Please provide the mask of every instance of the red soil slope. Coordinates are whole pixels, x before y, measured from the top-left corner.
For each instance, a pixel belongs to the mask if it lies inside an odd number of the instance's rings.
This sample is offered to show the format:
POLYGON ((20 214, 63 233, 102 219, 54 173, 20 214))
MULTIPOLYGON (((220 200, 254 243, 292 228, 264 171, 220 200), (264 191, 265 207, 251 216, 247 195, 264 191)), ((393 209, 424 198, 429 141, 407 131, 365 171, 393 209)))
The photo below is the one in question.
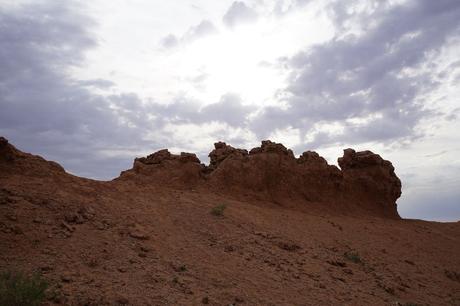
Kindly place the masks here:
POLYGON ((401 193, 401 185, 390 162, 369 151, 359 152, 347 149, 339 160, 340 169, 329 165, 315 152, 305 152, 298 159, 282 145, 266 141, 249 152, 219 142, 210 154, 211 164, 205 167, 193 154, 185 153, 174 155, 165 150, 135 160, 134 167, 108 183, 68 175, 58 164, 18 150, 0 137, 0 270, 12 269, 28 271, 39 271, 54 284, 59 293, 46 303, 68 305, 408 305, 460 305, 460 223, 440 223, 399 219, 395 202, 401 193), (226 205, 222 217, 211 214, 212 207, 226 205))

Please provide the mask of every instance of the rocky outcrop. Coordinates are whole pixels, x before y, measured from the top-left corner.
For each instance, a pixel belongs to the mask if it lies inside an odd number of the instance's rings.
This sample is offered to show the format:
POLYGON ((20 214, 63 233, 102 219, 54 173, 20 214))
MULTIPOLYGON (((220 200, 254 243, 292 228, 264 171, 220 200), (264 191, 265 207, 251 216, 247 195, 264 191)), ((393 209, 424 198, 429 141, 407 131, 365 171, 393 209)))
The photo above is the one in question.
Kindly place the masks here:
MULTIPOLYGON (((263 140, 261 146, 249 150, 235 148, 223 142, 215 142, 213 151, 209 153, 210 161, 209 166, 202 164, 195 154, 187 153, 171 154, 166 148, 148 156, 135 159, 132 169, 124 171, 113 182, 130 181, 140 184, 150 184, 168 188, 191 189, 200 188, 204 190, 237 198, 243 197, 273 203, 287 207, 335 212, 349 214, 362 214, 399 219, 396 203, 401 194, 401 183, 391 163, 370 151, 356 152, 352 149, 346 149, 343 156, 338 159, 339 166, 329 165, 325 159, 315 152, 307 151, 296 158, 291 150, 281 144, 263 140)), ((15 173, 41 177, 63 177, 64 169, 56 163, 47 161, 40 157, 18 151, 4 138, 0 138, 0 175, 9 175, 15 173)))
POLYGON ((236 197, 251 197, 259 200, 268 201, 285 206, 293 206, 355 214, 361 213, 392 218, 399 218, 396 207, 396 200, 401 194, 401 183, 395 174, 392 164, 371 151, 356 152, 351 149, 344 150, 344 156, 338 159, 340 168, 330 164, 316 152, 306 151, 296 158, 291 150, 280 144, 267 140, 262 142, 260 147, 253 148, 249 151, 232 147, 224 142, 214 143, 214 150, 209 153, 210 162, 209 166, 202 165, 195 154, 185 153, 175 155, 166 150, 161 150, 144 158, 136 158, 133 169, 122 173, 121 178, 160 183, 183 188, 200 186, 218 193, 223 193, 236 197))
POLYGON ((34 155, 22 152, 9 143, 7 139, 3 137, 0 137, 0 175, 6 175, 12 173, 28 174, 34 176, 48 176, 54 173, 65 173, 64 168, 57 163, 52 161, 48 161, 39 156, 34 155))
POLYGON ((349 201, 353 200, 363 208, 368 210, 377 209, 385 216, 394 217, 398 215, 396 205, 396 201, 401 195, 401 181, 395 174, 393 165, 389 161, 385 160, 378 155, 368 151, 356 152, 352 149, 345 149, 343 157, 338 159, 338 163, 342 170, 345 184, 345 192, 349 201))
POLYGON ((296 159, 292 151, 280 144, 269 141, 263 141, 260 147, 253 148, 246 154, 225 144, 225 154, 219 154, 224 146, 220 143, 209 156, 221 156, 219 165, 209 174, 208 183, 213 189, 237 195, 246 194, 263 200, 267 200, 284 205, 290 205, 294 199, 313 202, 319 202, 327 196, 324 191, 333 187, 340 172, 335 166, 329 166, 325 160, 311 153, 304 153, 302 158, 296 159))
POLYGON ((145 157, 141 158, 137 158, 136 161, 145 164, 149 165, 150 164, 159 164, 163 162, 164 161, 178 161, 184 163, 189 162, 196 163, 200 163, 200 161, 196 156, 195 154, 182 152, 178 155, 171 154, 168 150, 169 149, 164 149, 145 157))
POLYGON ((283 145, 278 143, 275 143, 269 140, 265 140, 261 142, 261 147, 257 147, 250 150, 251 155, 263 153, 274 153, 291 157, 294 157, 292 150, 288 149, 283 145))
POLYGON ((302 154, 298 159, 298 163, 302 163, 307 164, 314 167, 315 166, 325 166, 327 165, 327 161, 317 153, 312 151, 307 151, 303 153, 302 154))
POLYGON ((160 183, 170 187, 194 187, 199 181, 205 168, 195 154, 183 152, 177 155, 176 154, 172 154, 166 149, 162 149, 146 157, 136 158, 132 169, 125 171, 123 171, 118 179, 125 180, 134 180, 140 182, 147 182, 160 183))
POLYGON ((211 171, 217 168, 221 162, 222 162, 227 158, 229 157, 234 158, 243 158, 247 156, 248 155, 248 151, 244 149, 238 149, 231 147, 233 146, 228 145, 224 142, 218 142, 214 144, 215 148, 212 152, 209 153, 210 163, 209 167, 208 167, 211 171))

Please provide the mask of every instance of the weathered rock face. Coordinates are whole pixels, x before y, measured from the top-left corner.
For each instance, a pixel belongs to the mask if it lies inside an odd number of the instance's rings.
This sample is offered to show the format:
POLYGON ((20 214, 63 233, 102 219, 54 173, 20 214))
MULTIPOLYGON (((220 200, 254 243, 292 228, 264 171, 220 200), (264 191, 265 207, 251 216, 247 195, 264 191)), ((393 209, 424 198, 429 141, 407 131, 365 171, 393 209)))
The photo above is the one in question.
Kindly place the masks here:
POLYGON ((209 169, 212 170, 216 169, 222 161, 224 161, 227 157, 238 158, 243 158, 248 155, 248 154, 247 150, 241 149, 236 149, 231 146, 228 145, 224 142, 218 142, 214 144, 215 148, 212 152, 209 153, 210 161, 209 169))
POLYGON ((164 161, 178 161, 183 163, 190 162, 196 163, 200 163, 200 161, 196 156, 195 154, 182 152, 181 151, 180 155, 174 155, 170 153, 167 149, 163 149, 146 157, 136 159, 136 161, 145 164, 149 165, 150 164, 159 164, 163 162, 164 161))
POLYGON ((253 154, 266 153, 274 153, 291 157, 294 157, 292 150, 288 149, 281 144, 272 142, 269 140, 265 140, 263 141, 262 142, 261 147, 257 147, 250 150, 250 154, 255 155, 253 154))
POLYGON ((0 174, 7 174, 10 172, 17 172, 24 174, 28 174, 36 176, 48 176, 52 173, 65 173, 64 168, 57 163, 52 161, 47 161, 41 157, 26 153, 20 151, 10 144, 6 138, 0 136, 0 174))
POLYGON ((13 148, 11 145, 10 146, 7 139, 3 137, 0 137, 0 161, 5 162, 9 162, 13 161, 14 157, 14 153, 13 148))
POLYGON ((190 186, 193 187, 198 183, 204 169, 204 165, 200 164, 200 161, 195 154, 182 152, 180 155, 171 154, 167 149, 163 149, 145 157, 135 159, 132 169, 121 173, 120 179, 133 179, 141 182, 146 181, 165 184, 165 186, 178 187, 190 186))
MULTIPOLYGON (((274 203, 287 207, 295 207, 349 214, 362 214, 392 218, 399 218, 395 201, 401 196, 401 182, 395 174, 393 165, 370 151, 356 152, 351 149, 344 150, 344 156, 338 159, 339 168, 328 164, 326 160, 315 152, 307 151, 296 158, 292 151, 280 144, 265 140, 261 145, 249 151, 235 148, 223 142, 214 143, 215 149, 209 154, 210 166, 203 165, 194 153, 171 154, 167 149, 161 150, 146 157, 136 158, 132 169, 123 172, 112 182, 131 181, 141 184, 152 184, 169 188, 202 188, 207 191, 225 194, 236 198, 245 197, 274 203)), ((47 161, 40 157, 19 151, 4 138, 0 138, 0 174, 19 173, 36 177, 63 178, 67 175, 61 166, 56 163, 47 161)))
POLYGON ((297 159, 293 152, 282 145, 266 140, 261 145, 249 151, 235 148, 223 142, 214 143, 215 149, 209 154, 210 166, 203 166, 194 154, 184 153, 173 155, 167 150, 161 150, 144 158, 136 159, 132 170, 126 171, 121 175, 123 179, 140 179, 182 187, 199 186, 221 193, 225 193, 236 197, 247 196, 285 206, 303 206, 345 213, 361 213, 392 218, 399 218, 396 207, 396 200, 401 194, 401 184, 394 172, 394 168, 389 161, 383 160, 380 156, 369 151, 357 152, 351 149, 345 149, 343 157, 339 158, 340 169, 332 165, 328 165, 327 161, 315 152, 306 151, 297 159))
POLYGON ((218 155, 223 146, 220 144, 209 156, 221 156, 219 165, 209 175, 209 183, 214 189, 235 194, 249 194, 263 200, 269 200, 281 204, 288 205, 294 198, 312 202, 318 202, 326 196, 323 191, 333 187, 341 172, 334 166, 329 166, 324 159, 311 153, 304 153, 302 158, 296 159, 292 151, 279 144, 268 141, 263 141, 261 147, 254 148, 247 154, 243 154, 230 146, 225 145, 225 154, 218 155))
POLYGON ((381 158, 380 156, 369 151, 356 152, 352 149, 345 149, 343 157, 338 159, 338 163, 342 170, 345 183, 345 189, 349 200, 352 200, 351 195, 356 199, 356 203, 360 204, 362 208, 369 209, 374 209, 386 216, 393 217, 398 215, 395 202, 401 195, 401 181, 395 174, 393 165, 388 161, 381 158), (367 205, 372 202, 375 205, 367 205))

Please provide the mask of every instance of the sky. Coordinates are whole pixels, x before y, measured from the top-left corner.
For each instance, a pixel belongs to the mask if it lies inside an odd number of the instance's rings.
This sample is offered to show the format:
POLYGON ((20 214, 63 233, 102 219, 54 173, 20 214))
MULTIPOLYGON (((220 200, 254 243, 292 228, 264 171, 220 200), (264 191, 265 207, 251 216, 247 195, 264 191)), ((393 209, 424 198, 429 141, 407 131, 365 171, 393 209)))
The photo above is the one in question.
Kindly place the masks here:
POLYGON ((107 181, 132 166, 133 159, 167 147, 173 152, 194 152, 206 163, 214 142, 221 140, 233 146, 248 149, 259 145, 265 139, 283 143, 298 155, 307 150, 315 150, 335 166, 344 148, 372 151, 393 162, 403 185, 402 197, 398 201, 398 209, 402 217, 441 221, 460 221, 460 0, 249 0, 245 1, 215 0, 180 1, 138 0, 47 1, 0 0, 0 133, 20 149, 59 162, 69 173, 107 181))

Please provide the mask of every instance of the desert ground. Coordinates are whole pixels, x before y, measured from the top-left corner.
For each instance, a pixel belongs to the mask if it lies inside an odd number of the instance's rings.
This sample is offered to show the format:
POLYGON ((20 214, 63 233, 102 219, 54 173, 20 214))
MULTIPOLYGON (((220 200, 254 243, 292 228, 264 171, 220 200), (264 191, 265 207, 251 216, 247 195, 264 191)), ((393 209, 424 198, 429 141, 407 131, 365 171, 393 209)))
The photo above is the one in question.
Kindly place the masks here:
POLYGON ((111 181, 98 181, 70 175, 58 164, 17 149, 4 138, 0 138, 0 270, 18 270, 27 273, 37 272, 50 282, 50 292, 43 305, 384 305, 460 305, 460 222, 443 223, 400 219, 396 202, 401 194, 401 184, 390 162, 369 151, 358 152, 348 149, 339 160, 340 168, 329 165, 316 153, 308 151, 298 158, 282 145, 266 141, 259 147, 249 151, 237 149, 220 142, 210 154, 211 162, 207 167, 189 152, 175 155, 165 150, 135 160, 133 166, 111 181))

